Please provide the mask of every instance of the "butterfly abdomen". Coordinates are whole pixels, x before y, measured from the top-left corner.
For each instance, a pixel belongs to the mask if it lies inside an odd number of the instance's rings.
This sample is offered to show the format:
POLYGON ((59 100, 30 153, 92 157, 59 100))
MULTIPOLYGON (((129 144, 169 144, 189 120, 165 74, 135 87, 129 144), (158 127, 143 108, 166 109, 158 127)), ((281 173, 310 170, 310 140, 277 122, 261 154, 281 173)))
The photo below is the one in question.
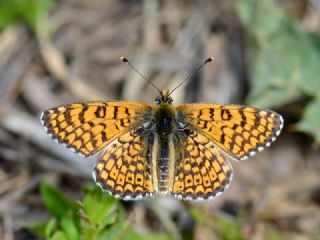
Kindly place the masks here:
POLYGON ((159 150, 157 158, 157 170, 158 190, 160 194, 168 194, 168 189, 170 170, 170 151, 172 151, 170 148, 170 140, 173 129, 174 116, 174 112, 168 104, 162 104, 155 109, 154 120, 156 129, 155 130, 157 135, 159 150))
POLYGON ((158 179, 158 189, 160 193, 165 194, 167 193, 168 187, 169 158, 169 148, 168 141, 164 140, 163 138, 159 138, 159 151, 157 159, 158 179))

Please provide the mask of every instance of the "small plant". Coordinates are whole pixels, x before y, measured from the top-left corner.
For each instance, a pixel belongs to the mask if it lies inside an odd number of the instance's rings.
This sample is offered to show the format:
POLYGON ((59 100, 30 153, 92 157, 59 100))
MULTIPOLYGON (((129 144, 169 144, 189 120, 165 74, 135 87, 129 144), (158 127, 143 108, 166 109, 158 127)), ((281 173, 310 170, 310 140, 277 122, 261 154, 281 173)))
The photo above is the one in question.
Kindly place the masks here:
POLYGON ((137 239, 142 240, 146 239, 161 240, 171 239, 165 235, 151 234, 143 235, 134 230, 126 216, 125 212, 120 202, 111 196, 102 192, 99 187, 87 188, 84 192, 84 197, 82 201, 78 202, 73 202, 52 186, 48 184, 43 183, 40 190, 43 202, 46 208, 53 216, 48 222, 27 225, 27 227, 43 238, 51 240, 75 240, 79 239, 90 240, 109 239, 107 240, 120 239, 129 239, 133 240, 137 239))
POLYGON ((35 31, 36 29, 36 25, 39 19, 43 14, 47 13, 54 2, 53 0, 22 0, 24 1, 18 0, 0 0, 0 31, 7 27, 21 21, 27 24, 29 28, 35 31))

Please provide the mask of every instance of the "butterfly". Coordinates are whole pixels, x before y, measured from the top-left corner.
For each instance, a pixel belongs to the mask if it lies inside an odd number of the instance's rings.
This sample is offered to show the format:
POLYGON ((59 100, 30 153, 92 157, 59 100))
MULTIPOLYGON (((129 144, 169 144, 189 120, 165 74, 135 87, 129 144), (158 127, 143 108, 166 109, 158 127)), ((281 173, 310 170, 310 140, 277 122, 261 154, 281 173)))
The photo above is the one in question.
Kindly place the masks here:
MULTIPOLYGON (((231 181, 233 173, 229 158, 236 160, 244 160, 271 145, 283 128, 284 122, 282 116, 273 111, 238 105, 208 104, 200 104, 194 103, 175 106, 171 95, 176 88, 171 91, 167 89, 159 91, 160 95, 155 100, 155 105, 151 106, 143 103, 129 102, 104 102, 100 101, 84 103, 77 103, 48 109, 42 113, 41 120, 50 135, 60 143, 85 157, 99 154, 99 158, 93 170, 93 177, 96 183, 104 190, 115 196, 124 200, 135 200, 157 195, 171 195, 176 198, 186 200, 206 200, 215 198, 227 189, 231 181)), ((195 71, 200 70, 206 63, 212 61, 211 57, 195 71)), ((129 63, 127 59, 123 57, 122 61, 129 63)))

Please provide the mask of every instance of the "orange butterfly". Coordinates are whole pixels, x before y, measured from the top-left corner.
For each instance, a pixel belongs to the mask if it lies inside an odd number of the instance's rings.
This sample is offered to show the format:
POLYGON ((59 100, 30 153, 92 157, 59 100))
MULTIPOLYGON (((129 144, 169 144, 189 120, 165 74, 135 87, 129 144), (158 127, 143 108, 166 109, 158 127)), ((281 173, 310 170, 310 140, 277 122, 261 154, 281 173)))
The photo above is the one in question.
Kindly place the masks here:
MULTIPOLYGON (((177 106, 172 105, 173 100, 170 94, 189 79, 188 77, 184 82, 171 91, 167 90, 160 90, 151 83, 161 93, 155 100, 156 106, 150 106, 142 103, 126 102, 99 102, 79 103, 53 108, 43 112, 41 118, 43 124, 52 137, 62 144, 86 157, 99 153, 101 154, 93 172, 93 178, 101 188, 115 196, 125 200, 133 200, 140 199, 146 196, 153 196, 157 193, 164 195, 170 194, 179 199, 192 200, 199 200, 212 199, 220 194, 228 187, 232 177, 232 168, 229 162, 228 157, 238 160, 244 160, 267 147, 273 142, 280 133, 284 123, 283 118, 276 112, 237 105, 203 104, 185 104, 177 106)), ((208 58, 196 71, 200 70, 206 63, 211 62, 213 58, 208 58)), ((125 58, 121 59, 137 71, 125 58)))

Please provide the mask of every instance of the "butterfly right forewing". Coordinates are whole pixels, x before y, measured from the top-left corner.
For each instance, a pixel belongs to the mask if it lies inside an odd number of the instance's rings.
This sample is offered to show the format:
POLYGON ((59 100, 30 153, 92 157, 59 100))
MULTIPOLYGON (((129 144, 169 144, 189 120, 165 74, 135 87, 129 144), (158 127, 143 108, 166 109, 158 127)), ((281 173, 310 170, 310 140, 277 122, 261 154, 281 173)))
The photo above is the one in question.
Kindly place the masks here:
POLYGON ((261 110, 256 108, 237 105, 203 104, 184 104, 177 107, 178 121, 181 121, 188 125, 192 126, 198 131, 213 141, 215 145, 235 159, 244 160, 251 156, 255 155, 256 151, 261 151, 272 143, 280 133, 283 127, 284 122, 282 116, 275 112, 267 110, 261 110))

